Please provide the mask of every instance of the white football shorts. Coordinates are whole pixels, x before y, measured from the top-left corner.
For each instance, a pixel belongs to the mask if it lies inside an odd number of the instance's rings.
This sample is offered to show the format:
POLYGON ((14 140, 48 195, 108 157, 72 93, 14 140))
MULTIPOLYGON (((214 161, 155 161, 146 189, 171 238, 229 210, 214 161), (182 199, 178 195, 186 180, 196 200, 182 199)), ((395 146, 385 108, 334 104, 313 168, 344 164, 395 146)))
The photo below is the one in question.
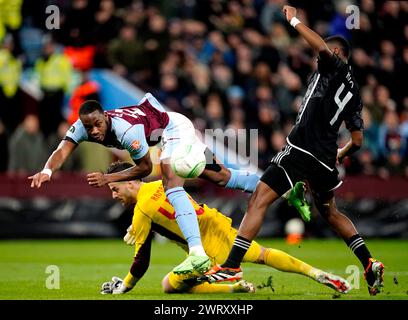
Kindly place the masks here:
POLYGON ((169 118, 169 123, 164 130, 162 135, 161 140, 159 147, 161 151, 160 160, 166 159, 171 157, 172 151, 180 144, 192 144, 201 147, 203 153, 206 149, 206 145, 197 137, 194 126, 190 120, 182 114, 174 112, 168 112, 169 118))

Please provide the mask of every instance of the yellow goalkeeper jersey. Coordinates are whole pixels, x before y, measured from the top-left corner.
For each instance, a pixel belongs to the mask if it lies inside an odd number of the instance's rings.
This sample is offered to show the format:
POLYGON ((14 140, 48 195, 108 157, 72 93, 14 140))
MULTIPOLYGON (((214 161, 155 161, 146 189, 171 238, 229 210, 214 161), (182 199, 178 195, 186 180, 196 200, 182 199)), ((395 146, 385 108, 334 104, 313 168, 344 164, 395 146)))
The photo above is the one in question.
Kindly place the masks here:
MULTIPOLYGON (((166 197, 163 185, 161 180, 142 184, 138 193, 132 221, 133 231, 136 238, 135 247, 135 257, 146 242, 152 230, 175 242, 188 252, 188 248, 187 243, 175 219, 175 213, 174 209, 166 197)), ((215 262, 226 258, 234 240, 237 231, 231 227, 231 219, 225 216, 216 209, 210 208, 205 204, 200 205, 189 195, 190 200, 192 203, 197 215, 203 246, 208 256, 215 262)))

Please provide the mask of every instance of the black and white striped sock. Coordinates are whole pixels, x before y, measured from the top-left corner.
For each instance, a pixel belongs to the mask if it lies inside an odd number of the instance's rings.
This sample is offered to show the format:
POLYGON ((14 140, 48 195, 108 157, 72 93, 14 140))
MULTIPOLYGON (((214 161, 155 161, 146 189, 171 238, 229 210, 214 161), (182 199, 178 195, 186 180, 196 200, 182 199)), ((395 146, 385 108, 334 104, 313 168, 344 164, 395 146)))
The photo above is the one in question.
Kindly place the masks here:
POLYGON ((232 248, 227 260, 226 261, 222 266, 222 267, 233 268, 238 268, 243 258, 250 246, 252 241, 246 239, 240 236, 237 236, 235 240, 232 248))
POLYGON ((355 234, 357 235, 354 235, 346 241, 347 244, 349 248, 350 248, 360 261, 365 269, 367 266, 369 262, 369 258, 371 258, 371 255, 368 249, 365 244, 364 240, 362 238, 359 234, 355 234))

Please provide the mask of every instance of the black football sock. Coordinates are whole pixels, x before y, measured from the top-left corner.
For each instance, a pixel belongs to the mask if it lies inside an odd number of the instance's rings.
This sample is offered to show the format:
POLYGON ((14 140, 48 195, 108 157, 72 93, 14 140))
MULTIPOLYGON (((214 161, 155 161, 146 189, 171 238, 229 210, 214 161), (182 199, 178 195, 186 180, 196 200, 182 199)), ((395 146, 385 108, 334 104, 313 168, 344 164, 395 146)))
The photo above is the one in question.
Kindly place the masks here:
POLYGON ((354 235, 350 238, 346 240, 346 242, 348 246, 358 258, 362 264, 364 268, 365 269, 366 269, 369 263, 369 258, 371 258, 371 255, 362 238, 359 234, 355 234, 357 235, 354 235))
POLYGON ((226 261, 222 266, 222 267, 233 268, 238 268, 243 258, 250 246, 252 241, 250 241, 238 235, 234 241, 234 243, 230 253, 226 261))

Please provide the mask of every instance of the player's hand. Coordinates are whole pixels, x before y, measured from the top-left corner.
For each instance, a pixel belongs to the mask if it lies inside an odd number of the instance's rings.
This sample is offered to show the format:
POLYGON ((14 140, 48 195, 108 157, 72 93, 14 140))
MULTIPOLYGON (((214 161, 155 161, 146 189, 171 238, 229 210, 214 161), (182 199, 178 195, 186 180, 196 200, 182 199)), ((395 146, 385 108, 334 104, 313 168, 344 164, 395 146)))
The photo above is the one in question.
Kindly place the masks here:
POLYGON ((134 234, 133 233, 133 229, 131 224, 127 229, 127 233, 124 237, 123 239, 125 243, 131 246, 133 246, 135 243, 136 238, 134 234))
POLYGON ((126 287, 123 280, 118 277, 114 276, 113 276, 111 281, 103 283, 101 287, 101 294, 123 294, 130 290, 130 289, 126 287))
POLYGON ((98 172, 94 172, 87 175, 87 180, 89 185, 96 187, 101 187, 108 183, 108 181, 106 177, 103 173, 98 172))
POLYGON ((286 5, 285 5, 282 10, 288 22, 290 22, 293 17, 297 17, 296 16, 297 11, 296 8, 286 5))
POLYGON ((337 150, 336 165, 338 165, 342 164, 344 160, 344 155, 343 157, 342 152, 343 154, 342 149, 339 149, 337 150))
POLYGON ((35 188, 40 188, 42 183, 49 181, 50 181, 50 177, 48 174, 41 172, 40 172, 28 177, 29 180, 33 180, 31 182, 31 188, 37 187, 35 188))

